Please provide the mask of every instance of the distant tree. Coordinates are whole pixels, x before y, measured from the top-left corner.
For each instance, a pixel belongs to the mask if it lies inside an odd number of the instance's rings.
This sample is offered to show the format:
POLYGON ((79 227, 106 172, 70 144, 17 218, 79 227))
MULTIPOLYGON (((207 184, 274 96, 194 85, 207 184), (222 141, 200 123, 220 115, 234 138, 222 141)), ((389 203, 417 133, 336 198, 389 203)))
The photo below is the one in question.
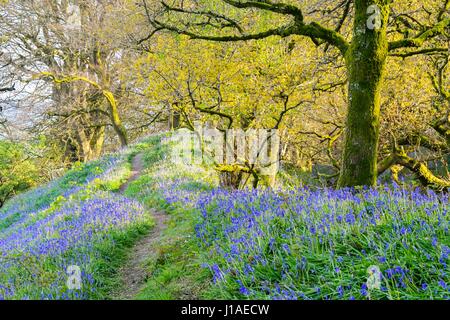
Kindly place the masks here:
MULTIPOLYGON (((180 115, 180 126, 196 131, 196 121, 206 126, 216 128, 224 134, 227 129, 240 129, 244 132, 249 132, 253 129, 273 128, 282 131, 286 129, 285 120, 295 113, 302 113, 311 107, 313 100, 310 93, 313 86, 321 87, 320 81, 310 81, 312 74, 317 73, 317 67, 304 58, 303 52, 288 52, 288 42, 285 47, 280 45, 280 39, 271 39, 242 46, 234 43, 207 43, 200 41, 190 41, 187 37, 170 34, 158 34, 151 43, 151 51, 136 62, 142 83, 147 83, 146 95, 158 106, 157 110, 167 113, 171 111, 180 115), (192 50, 201 56, 193 55, 192 50)), ((222 177, 235 177, 232 187, 237 188, 252 184, 256 186, 261 182, 275 179, 263 175, 261 166, 251 163, 241 154, 233 159, 217 163, 216 168, 222 177)))
POLYGON ((102 151, 109 127, 112 128, 122 146, 127 146, 128 142, 127 130, 122 121, 122 110, 118 96, 122 95, 121 70, 121 63, 126 55, 123 45, 119 44, 121 31, 115 28, 126 28, 114 18, 129 1, 123 0, 110 1, 84 0, 77 1, 69 0, 58 1, 50 0, 14 0, 5 5, 0 16, 1 36, 6 39, 2 47, 11 62, 8 67, 17 79, 20 87, 17 93, 20 105, 27 105, 27 109, 35 115, 31 120, 29 116, 23 122, 36 124, 34 132, 51 128, 51 137, 61 139, 61 144, 66 146, 68 157, 74 160, 88 161, 99 156, 102 151), (24 85, 27 89, 21 90, 24 85))
POLYGON ((23 146, 15 143, 0 140, 0 208, 4 205, 7 200, 21 192, 26 190, 35 185, 35 183, 37 176, 37 170, 33 163, 25 153, 23 146))

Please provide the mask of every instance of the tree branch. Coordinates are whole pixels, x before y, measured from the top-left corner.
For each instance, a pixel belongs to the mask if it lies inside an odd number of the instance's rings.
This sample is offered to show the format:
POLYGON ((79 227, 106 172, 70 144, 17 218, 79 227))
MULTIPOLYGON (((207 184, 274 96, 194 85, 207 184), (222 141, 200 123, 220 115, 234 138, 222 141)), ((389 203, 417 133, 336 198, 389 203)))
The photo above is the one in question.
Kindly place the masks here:
POLYGON ((415 174, 423 186, 439 191, 446 191, 450 190, 450 181, 444 179, 436 176, 434 174, 427 166, 425 162, 419 161, 409 156, 403 148, 404 147, 399 147, 397 142, 393 134, 391 133, 393 141, 392 144, 392 151, 390 155, 383 160, 379 162, 378 167, 378 173, 381 174, 382 173, 394 165, 399 165, 403 166, 407 168, 415 174))
POLYGON ((402 52, 390 53, 389 56, 391 56, 405 58, 417 55, 422 55, 422 54, 426 55, 437 54, 448 52, 449 48, 441 47, 437 48, 430 48, 418 50, 407 52, 402 52))
POLYGON ((122 123, 119 115, 117 102, 112 92, 108 90, 102 88, 98 83, 87 78, 82 76, 63 76, 59 78, 55 75, 49 72, 43 72, 39 74, 38 73, 37 77, 46 77, 50 79, 55 83, 59 84, 64 83, 69 83, 77 81, 85 82, 91 85, 101 92, 108 102, 110 111, 108 115, 117 134, 123 147, 128 146, 128 139, 126 130, 122 123))
MULTIPOLYGON (((295 20, 285 25, 279 27, 256 33, 244 34, 242 29, 238 29, 242 35, 228 35, 222 36, 204 35, 188 30, 189 24, 182 28, 162 21, 151 15, 145 0, 143 2, 148 20, 155 30, 166 30, 187 36, 192 39, 196 39, 223 42, 229 42, 255 40, 263 39, 272 36, 286 37, 292 35, 301 35, 311 38, 317 45, 322 44, 317 39, 321 40, 338 48, 343 55, 348 51, 349 44, 339 32, 327 28, 316 22, 306 24, 301 9, 293 5, 281 3, 275 3, 269 0, 261 1, 251 1, 221 0, 234 7, 243 9, 252 8, 269 11, 280 14, 292 16, 295 20)), ((172 7, 162 2, 166 12, 173 12, 197 15, 213 16, 221 19, 225 21, 234 21, 228 17, 207 11, 189 11, 182 8, 172 7)), ((152 35, 156 31, 152 31, 152 35)))
POLYGON ((424 43, 428 40, 445 33, 445 29, 450 25, 450 17, 439 22, 433 26, 422 32, 414 37, 391 42, 389 44, 389 51, 395 50, 401 48, 419 48, 424 45, 424 43))
POLYGON ((285 15, 291 15, 303 21, 303 15, 301 9, 293 5, 282 3, 275 3, 269 0, 257 1, 248 1, 226 0, 221 0, 228 4, 237 8, 255 8, 273 12, 285 15))

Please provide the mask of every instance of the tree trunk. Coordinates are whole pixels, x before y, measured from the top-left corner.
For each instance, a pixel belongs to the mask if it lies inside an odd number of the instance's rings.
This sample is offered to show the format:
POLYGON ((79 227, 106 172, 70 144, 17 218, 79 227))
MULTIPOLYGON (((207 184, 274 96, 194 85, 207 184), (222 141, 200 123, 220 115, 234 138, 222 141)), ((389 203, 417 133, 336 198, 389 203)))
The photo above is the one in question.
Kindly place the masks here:
POLYGON ((424 162, 418 161, 404 154, 401 155, 399 154, 398 163, 404 166, 416 174, 417 177, 423 186, 430 188, 437 191, 448 191, 450 188, 450 181, 441 178, 436 176, 427 166, 424 162))
POLYGON ((93 151, 93 155, 94 159, 98 159, 102 154, 103 147, 105 139, 105 128, 106 127, 103 126, 96 128, 92 138, 91 140, 91 144, 93 151))
POLYGON ((346 55, 346 60, 349 78, 349 103, 341 174, 338 183, 339 187, 370 185, 375 185, 377 177, 377 153, 379 136, 380 110, 380 94, 386 60, 388 53, 388 43, 386 33, 389 8, 386 0, 355 0, 355 9, 354 36, 351 46, 346 55), (381 26, 368 25, 375 22, 373 18, 374 13, 368 8, 372 5, 377 5, 380 10, 381 26))
POLYGON ((227 189, 236 190, 240 189, 242 185, 243 180, 245 174, 252 174, 249 169, 238 164, 218 164, 215 169, 219 172, 220 187, 227 189))
POLYGON ((447 146, 448 147, 450 147, 450 114, 447 114, 446 116, 439 119, 432 124, 432 126, 436 132, 437 132, 446 140, 447 146))
POLYGON ((242 172, 235 172, 231 171, 233 172, 221 172, 219 173, 220 187, 226 189, 234 190, 238 190, 240 188, 242 181, 243 176, 242 172))
POLYGON ((172 106, 170 110, 169 123, 169 130, 171 130, 171 131, 179 129, 181 124, 181 115, 179 111, 174 107, 177 107, 177 103, 175 103, 173 107, 172 106))
POLYGON ((100 126, 89 130, 84 128, 80 128, 76 135, 76 139, 78 156, 78 160, 82 162, 87 162, 99 158, 101 154, 104 142, 105 136, 105 126, 100 126))

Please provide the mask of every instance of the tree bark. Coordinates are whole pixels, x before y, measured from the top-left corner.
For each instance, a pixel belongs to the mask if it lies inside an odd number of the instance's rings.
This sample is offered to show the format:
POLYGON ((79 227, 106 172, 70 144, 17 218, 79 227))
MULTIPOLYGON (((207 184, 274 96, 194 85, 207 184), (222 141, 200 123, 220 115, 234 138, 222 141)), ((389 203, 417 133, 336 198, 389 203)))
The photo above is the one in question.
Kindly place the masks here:
POLYGON ((388 42, 386 33, 389 10, 389 6, 385 0, 355 0, 355 6, 354 37, 351 45, 346 54, 346 60, 349 77, 349 101, 342 168, 338 183, 339 187, 370 185, 375 185, 377 177, 377 153, 379 136, 380 116, 380 94, 388 51, 388 42), (368 22, 372 15, 368 13, 368 7, 375 4, 380 10, 381 27, 373 29, 368 27, 368 22))
POLYGON ((128 138, 127 131, 121 120, 118 109, 116 100, 115 100, 114 96, 110 91, 104 90, 103 91, 103 95, 107 98, 109 105, 109 112, 113 127, 115 131, 119 138, 121 145, 123 148, 127 147, 128 143, 128 138))
POLYGON ((103 146, 105 138, 105 126, 99 126, 92 129, 88 129, 81 127, 76 134, 76 144, 77 160, 82 162, 86 162, 97 159, 101 156, 103 146))
POLYGON ((179 129, 181 124, 181 114, 178 109, 178 104, 176 103, 174 103, 173 107, 172 105, 169 111, 169 130, 171 130, 171 131, 179 129))

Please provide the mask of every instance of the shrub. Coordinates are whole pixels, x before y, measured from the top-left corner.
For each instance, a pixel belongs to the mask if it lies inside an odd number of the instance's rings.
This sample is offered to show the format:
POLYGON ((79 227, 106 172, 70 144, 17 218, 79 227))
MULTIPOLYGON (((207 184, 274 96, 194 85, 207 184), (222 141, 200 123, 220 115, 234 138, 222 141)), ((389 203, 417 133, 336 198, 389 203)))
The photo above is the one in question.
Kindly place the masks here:
POLYGON ((0 208, 4 205, 7 200, 16 195, 34 186, 37 176, 37 171, 32 161, 26 156, 23 146, 17 144, 4 141, 0 141, 0 208))

